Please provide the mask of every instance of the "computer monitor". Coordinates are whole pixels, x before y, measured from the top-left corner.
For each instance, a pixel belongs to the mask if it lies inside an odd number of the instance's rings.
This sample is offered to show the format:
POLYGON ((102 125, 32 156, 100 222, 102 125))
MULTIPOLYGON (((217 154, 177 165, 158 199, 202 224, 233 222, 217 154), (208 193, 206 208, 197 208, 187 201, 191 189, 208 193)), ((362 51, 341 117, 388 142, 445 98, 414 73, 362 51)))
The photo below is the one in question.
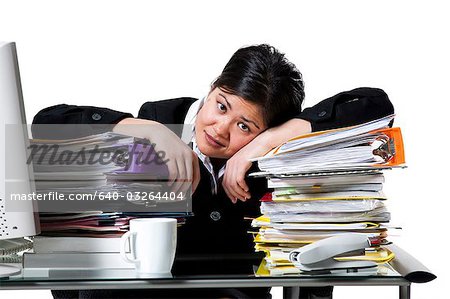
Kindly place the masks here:
MULTIPOLYGON (((19 192, 23 194, 28 194, 34 191, 32 168, 27 161, 27 154, 28 136, 18 63, 15 42, 0 42, 0 164, 0 240, 31 236, 38 234, 40 230, 39 219, 35 201, 23 201, 15 203, 12 209, 8 200, 13 192, 19 192)), ((20 273, 20 269, 0 263, 0 278, 20 273)))

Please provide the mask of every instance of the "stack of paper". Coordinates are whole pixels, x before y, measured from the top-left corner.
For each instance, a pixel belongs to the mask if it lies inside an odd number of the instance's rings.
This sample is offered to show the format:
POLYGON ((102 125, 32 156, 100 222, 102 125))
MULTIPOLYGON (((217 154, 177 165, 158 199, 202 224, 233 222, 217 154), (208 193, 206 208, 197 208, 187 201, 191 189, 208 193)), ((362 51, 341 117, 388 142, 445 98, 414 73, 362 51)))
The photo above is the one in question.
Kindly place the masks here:
POLYGON ((158 213, 154 212, 150 213, 128 212, 127 213, 115 212, 110 213, 99 211, 88 211, 90 212, 68 213, 47 213, 41 212, 40 216, 42 236, 63 236, 67 237, 82 236, 92 238, 119 237, 129 229, 129 220, 136 218, 163 217, 177 218, 179 226, 184 223, 186 214, 180 213, 172 213, 162 212, 158 213))
POLYGON ((118 237, 128 230, 129 219, 139 217, 168 217, 177 218, 180 224, 184 222, 184 218, 190 215, 189 205, 184 197, 166 195, 168 187, 164 178, 167 174, 167 165, 153 161, 156 154, 152 145, 147 141, 111 132, 74 139, 54 140, 32 139, 29 159, 33 164, 37 194, 46 195, 48 200, 39 201, 42 235, 50 237, 80 237, 93 238, 118 237))
POLYGON ((43 193, 51 191, 58 191, 62 194, 71 194, 78 191, 82 187, 85 194, 92 193, 99 189, 97 188, 106 184, 106 178, 105 173, 122 169, 128 150, 128 145, 132 143, 134 139, 130 136, 126 136, 110 132, 75 139, 53 140, 35 139, 31 140, 31 145, 30 158, 33 163, 36 188, 38 192, 43 193))
POLYGON ((124 232, 128 230, 129 222, 130 218, 120 213, 107 213, 100 211, 88 211, 90 212, 70 213, 40 213, 41 229, 43 236, 74 236, 95 237, 99 237, 103 238, 108 237, 116 237, 121 236, 124 232))
POLYGON ((343 260, 370 260, 380 263, 385 263, 393 258, 393 254, 381 245, 388 244, 387 233, 390 214, 385 205, 386 197, 382 190, 384 181, 383 170, 404 165, 403 145, 400 128, 386 128, 393 118, 392 116, 354 127, 320 132, 297 137, 278 147, 257 160, 262 172, 251 174, 255 176, 265 175, 268 181, 268 187, 274 190, 261 198, 261 217, 253 220, 252 225, 260 229, 255 237, 255 249, 266 253, 264 264, 260 269, 260 273, 280 274, 297 273, 301 272, 289 261, 288 254, 294 249, 322 239, 348 232, 355 232, 366 234, 372 246, 363 252, 357 252, 345 257, 339 257, 343 260))

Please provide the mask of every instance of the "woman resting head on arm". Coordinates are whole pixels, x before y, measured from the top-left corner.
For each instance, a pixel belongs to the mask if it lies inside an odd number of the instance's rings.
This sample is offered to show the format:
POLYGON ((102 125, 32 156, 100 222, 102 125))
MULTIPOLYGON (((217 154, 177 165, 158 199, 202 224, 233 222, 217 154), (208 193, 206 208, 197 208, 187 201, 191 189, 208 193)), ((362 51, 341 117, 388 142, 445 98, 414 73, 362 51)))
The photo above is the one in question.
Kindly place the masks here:
MULTIPOLYGON (((264 44, 241 48, 235 52, 219 76, 213 83, 209 92, 195 118, 194 152, 209 158, 216 172, 226 164, 222 185, 229 198, 234 202, 250 198, 250 194, 244 178, 246 173, 251 166, 249 159, 263 154, 275 146, 293 136, 292 123, 288 129, 280 130, 287 122, 300 113, 304 95, 302 75, 293 64, 286 59, 284 55, 271 46, 264 44)), ((146 129, 136 133, 135 126, 127 132, 127 126, 117 126, 117 131, 139 137, 149 138, 155 145, 156 149, 164 151, 168 157, 169 181, 173 183, 175 190, 185 189, 183 179, 189 178, 194 192, 200 178, 197 158, 192 159, 193 153, 175 134, 161 124, 149 120, 126 118, 118 124, 153 124, 152 130, 146 129)), ((295 118, 296 134, 310 132, 309 122, 295 118)))
POLYGON ((211 90, 197 116, 195 124, 195 139, 200 152, 209 157, 216 168, 226 164, 223 185, 225 191, 230 199, 235 202, 239 199, 244 201, 251 196, 245 181, 245 174, 251 166, 249 159, 262 155, 273 147, 295 135, 310 132, 310 126, 308 122, 297 118, 288 126, 290 130, 282 130, 279 126, 290 120, 300 113, 304 97, 304 85, 301 74, 293 64, 287 60, 285 56, 273 47, 264 44, 239 49, 231 58, 218 78, 213 82, 211 90), (274 131, 266 129, 275 127, 280 128, 274 131))

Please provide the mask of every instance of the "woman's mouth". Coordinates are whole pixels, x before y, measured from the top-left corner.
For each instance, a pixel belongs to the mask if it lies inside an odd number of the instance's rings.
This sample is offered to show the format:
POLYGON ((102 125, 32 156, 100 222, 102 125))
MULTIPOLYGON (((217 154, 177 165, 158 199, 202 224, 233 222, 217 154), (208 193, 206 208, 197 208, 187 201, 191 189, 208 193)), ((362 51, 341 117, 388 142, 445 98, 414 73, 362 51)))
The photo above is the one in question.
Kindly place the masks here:
POLYGON ((205 132, 207 131, 204 131, 205 135, 205 140, 206 138, 207 143, 213 147, 218 148, 224 147, 224 145, 222 144, 207 133, 205 132))

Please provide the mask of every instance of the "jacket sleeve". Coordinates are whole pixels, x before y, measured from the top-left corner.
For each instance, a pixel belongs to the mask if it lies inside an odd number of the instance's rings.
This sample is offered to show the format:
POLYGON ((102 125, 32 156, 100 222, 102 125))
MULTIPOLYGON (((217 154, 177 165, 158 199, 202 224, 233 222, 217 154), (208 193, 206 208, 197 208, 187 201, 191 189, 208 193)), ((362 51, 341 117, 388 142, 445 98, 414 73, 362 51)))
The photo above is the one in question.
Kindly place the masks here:
POLYGON ((147 102, 142 105, 139 111, 138 118, 156 121, 163 124, 181 138, 183 131, 183 125, 187 114, 190 107, 197 99, 188 97, 183 97, 181 98, 177 98, 165 100, 151 102, 147 102))
POLYGON ((163 124, 183 124, 187 113, 190 107, 198 99, 189 97, 180 97, 182 98, 177 98, 151 102, 147 102, 142 105, 139 111, 138 118, 151 120, 156 121, 163 124))
POLYGON ((84 137, 88 135, 101 133, 109 129, 111 124, 115 124, 125 118, 133 117, 133 114, 116 111, 106 108, 87 106, 80 106, 60 104, 43 109, 36 114, 33 120, 32 130, 33 138, 51 138, 55 139, 84 137), (74 126, 54 126, 58 124, 69 124, 74 126))
POLYGON ((374 88, 362 87, 348 91, 342 92, 332 97, 328 98, 309 108, 303 109, 305 110, 295 117, 310 121, 313 132, 350 126, 357 125, 390 115, 394 113, 394 108, 387 95, 382 89, 374 88))

